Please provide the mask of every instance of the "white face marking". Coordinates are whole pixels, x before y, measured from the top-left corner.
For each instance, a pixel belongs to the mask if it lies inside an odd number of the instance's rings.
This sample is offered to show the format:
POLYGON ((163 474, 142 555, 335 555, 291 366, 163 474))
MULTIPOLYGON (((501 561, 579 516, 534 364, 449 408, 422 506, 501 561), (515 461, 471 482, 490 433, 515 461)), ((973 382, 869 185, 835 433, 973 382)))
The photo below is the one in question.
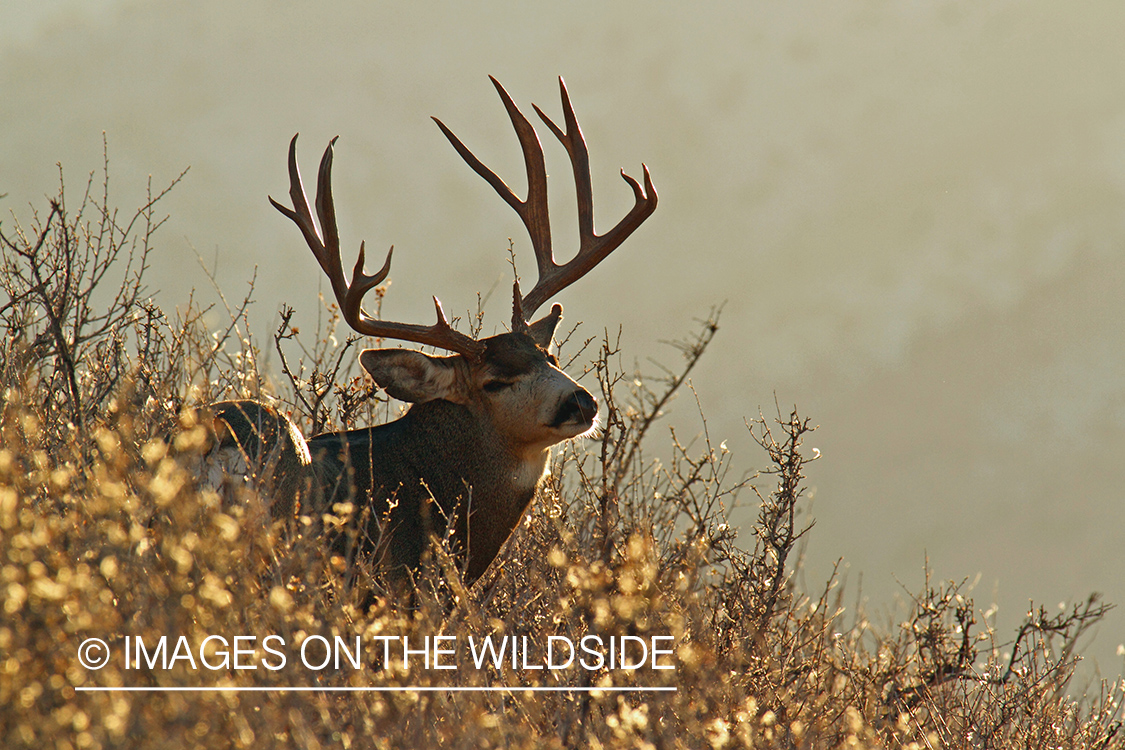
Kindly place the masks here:
MULTIPOLYGON (((550 463, 541 457, 537 460, 526 460, 519 463, 515 472, 512 477, 512 482, 518 490, 525 491, 534 489, 543 477, 549 473, 547 468, 550 463)), ((549 457, 544 450, 544 456, 549 457)))

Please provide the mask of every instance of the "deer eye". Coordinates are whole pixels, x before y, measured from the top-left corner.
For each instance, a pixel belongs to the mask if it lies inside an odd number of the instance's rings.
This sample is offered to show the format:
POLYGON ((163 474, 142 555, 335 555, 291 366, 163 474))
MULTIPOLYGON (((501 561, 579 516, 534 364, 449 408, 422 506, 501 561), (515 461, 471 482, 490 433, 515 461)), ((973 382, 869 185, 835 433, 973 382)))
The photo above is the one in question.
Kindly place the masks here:
POLYGON ((490 393, 498 392, 511 387, 515 385, 514 381, 494 380, 486 383, 482 386, 483 390, 490 393))

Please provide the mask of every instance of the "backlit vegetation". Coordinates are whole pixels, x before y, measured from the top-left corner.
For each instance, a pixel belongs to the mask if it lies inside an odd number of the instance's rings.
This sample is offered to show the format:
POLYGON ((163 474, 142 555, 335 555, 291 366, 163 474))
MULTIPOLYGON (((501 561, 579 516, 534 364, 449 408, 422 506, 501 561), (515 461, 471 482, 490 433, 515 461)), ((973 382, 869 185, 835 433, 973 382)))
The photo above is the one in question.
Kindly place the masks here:
POLYGON ((660 418, 718 329, 715 315, 680 346, 680 367, 649 379, 624 367, 614 338, 563 344, 573 373, 586 363, 600 385, 604 427, 599 437, 558 449, 545 490, 493 569, 470 591, 437 539, 410 601, 387 597, 362 564, 350 571, 329 554, 307 518, 271 520, 251 488, 236 483, 221 493, 202 489, 196 475, 210 440, 205 407, 217 398, 262 398, 291 414, 305 432, 365 425, 391 411, 350 368, 355 342, 332 343, 332 318, 313 337, 293 330, 286 315, 273 343, 282 359, 276 381, 262 373, 241 305, 226 307, 223 326, 208 331, 194 302, 170 316, 146 296, 143 279, 153 254, 158 195, 128 217, 113 210, 104 184, 89 183, 77 207, 60 195, 28 220, 0 223, 3 295, 0 302, 0 742, 3 747, 639 747, 1125 747, 1120 728, 1121 683, 1094 685, 1079 699, 1071 686, 1076 640, 1106 612, 1095 598, 1056 614, 1033 610, 1016 633, 997 633, 960 583, 929 581, 890 622, 871 622, 835 578, 808 592, 796 584, 801 545, 816 542, 803 496, 814 424, 792 409, 753 419, 743 445, 712 444, 704 419, 690 441, 664 427, 660 418), (466 639, 525 635, 538 659, 550 636, 579 640, 589 636, 673 636, 672 670, 530 669, 474 665, 466 639), (209 635, 284 638, 290 658, 282 669, 193 668, 182 658, 168 668, 124 668, 123 638, 186 640, 194 652, 209 635), (575 687, 585 692, 82 692, 89 686, 575 687), (407 636, 413 645, 442 634, 459 639, 449 670, 427 669, 420 656, 385 660, 381 636, 407 636), (362 641, 361 665, 308 670, 292 656, 314 636, 362 641), (97 672, 79 664, 78 646, 91 636, 108 641, 114 657, 97 672), (736 477, 729 451, 754 451, 762 473, 736 477), (619 687, 675 687, 675 692, 613 692, 619 687))

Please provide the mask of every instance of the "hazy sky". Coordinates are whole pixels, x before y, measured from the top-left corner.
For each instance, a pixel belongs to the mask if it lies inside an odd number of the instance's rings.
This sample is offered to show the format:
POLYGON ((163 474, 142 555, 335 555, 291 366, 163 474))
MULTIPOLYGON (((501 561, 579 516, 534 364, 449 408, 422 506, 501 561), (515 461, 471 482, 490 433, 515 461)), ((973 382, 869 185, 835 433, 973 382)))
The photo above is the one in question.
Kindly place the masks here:
MULTIPOLYGON (((195 254, 214 266, 228 296, 239 297, 258 266, 255 335, 266 342, 281 303, 314 315, 319 272, 293 227, 265 202, 286 192, 285 149, 295 131, 307 177, 329 138, 339 134, 334 185, 345 248, 397 246, 387 316, 428 322, 431 293, 456 313, 473 307, 476 291, 500 290, 488 307, 490 325, 503 327, 508 284, 507 237, 513 237, 524 276, 534 271, 516 216, 455 155, 428 117, 437 114, 520 192, 523 182, 518 145, 486 75, 500 77, 520 106, 559 113, 556 75, 565 75, 591 150, 599 230, 604 231, 628 209, 632 194, 616 174, 649 165, 662 200, 656 215, 592 275, 559 298, 589 334, 622 325, 626 360, 674 362, 675 353, 658 342, 692 332, 691 319, 726 300, 722 332, 694 379, 713 437, 727 441, 745 467, 762 463, 742 428, 742 417, 793 402, 822 426, 812 442, 824 455, 809 471, 817 490, 807 581, 816 582, 841 555, 876 605, 919 583, 926 554, 937 578, 976 577, 982 609, 997 595, 1007 624, 1019 619, 1029 598, 1051 605, 1098 590, 1125 604, 1125 332, 1125 61, 1120 42, 1125 6, 1115 0, 1087 2, 838 2, 662 4, 631 2, 404 4, 281 0, 97 3, 87 1, 0 4, 0 209, 23 217, 55 190, 60 160, 72 189, 101 164, 102 131, 109 143, 112 194, 124 209, 138 204, 148 175, 161 187, 190 165, 192 171, 162 205, 170 215, 151 269, 164 308, 183 305, 191 288, 208 285, 195 254)), ((572 189, 562 149, 546 141, 559 255, 575 241, 572 189)), ((1114 648, 1125 640, 1125 614, 1117 612, 1097 636, 1104 670, 1118 672, 1114 648)), ((697 428, 690 399, 680 399, 674 419, 697 428)))

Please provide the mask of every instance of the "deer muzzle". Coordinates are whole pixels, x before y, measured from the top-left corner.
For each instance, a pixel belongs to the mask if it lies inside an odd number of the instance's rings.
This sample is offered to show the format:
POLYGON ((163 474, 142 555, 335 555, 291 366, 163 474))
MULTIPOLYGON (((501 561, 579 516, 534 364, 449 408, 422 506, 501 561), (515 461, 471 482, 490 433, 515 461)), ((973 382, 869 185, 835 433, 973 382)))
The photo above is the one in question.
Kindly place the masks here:
POLYGON ((597 414, 597 401, 588 391, 580 388, 569 395, 561 405, 556 415, 553 427, 559 427, 569 424, 588 426, 592 425, 597 414))

